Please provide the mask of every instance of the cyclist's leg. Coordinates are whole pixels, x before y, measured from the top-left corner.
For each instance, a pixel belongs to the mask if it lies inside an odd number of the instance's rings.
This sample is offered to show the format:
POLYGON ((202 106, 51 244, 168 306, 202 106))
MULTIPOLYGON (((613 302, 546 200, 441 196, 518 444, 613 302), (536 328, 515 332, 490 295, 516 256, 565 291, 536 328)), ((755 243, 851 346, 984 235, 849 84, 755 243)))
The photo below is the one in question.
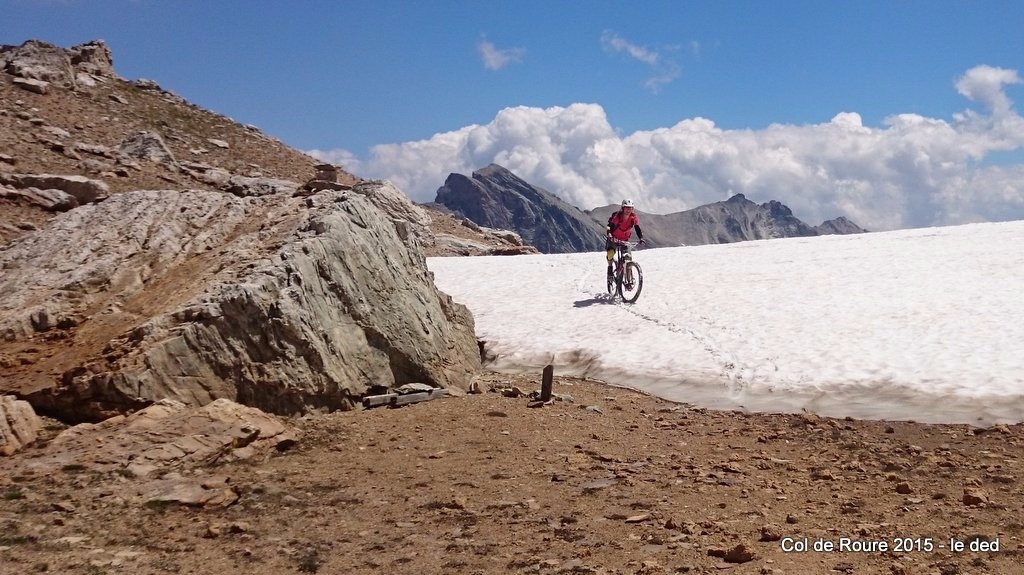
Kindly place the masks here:
MULTIPOLYGON (((624 245, 620 247, 623 251, 623 261, 630 261, 632 256, 631 251, 631 247, 628 245, 624 245)), ((631 268, 627 266, 625 272, 626 270, 626 274, 625 281, 628 283, 632 283, 633 279, 632 276, 632 272, 631 268)))

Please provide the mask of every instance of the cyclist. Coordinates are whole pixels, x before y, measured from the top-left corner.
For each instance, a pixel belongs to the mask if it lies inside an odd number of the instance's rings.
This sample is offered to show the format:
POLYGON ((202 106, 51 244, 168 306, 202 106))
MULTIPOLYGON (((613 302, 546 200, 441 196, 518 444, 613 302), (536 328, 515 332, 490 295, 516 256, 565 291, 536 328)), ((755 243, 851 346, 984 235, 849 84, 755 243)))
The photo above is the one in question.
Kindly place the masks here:
MULTIPOLYGON (((645 244, 642 231, 639 225, 639 220, 634 210, 634 205, 632 199, 624 199, 621 204, 620 210, 612 214, 606 227, 606 245, 608 265, 607 270, 608 277, 612 279, 613 273, 612 261, 615 255, 616 247, 615 241, 628 242, 631 236, 632 228, 636 230, 640 245, 645 244)), ((631 248, 627 245, 622 247, 629 253, 631 248)))

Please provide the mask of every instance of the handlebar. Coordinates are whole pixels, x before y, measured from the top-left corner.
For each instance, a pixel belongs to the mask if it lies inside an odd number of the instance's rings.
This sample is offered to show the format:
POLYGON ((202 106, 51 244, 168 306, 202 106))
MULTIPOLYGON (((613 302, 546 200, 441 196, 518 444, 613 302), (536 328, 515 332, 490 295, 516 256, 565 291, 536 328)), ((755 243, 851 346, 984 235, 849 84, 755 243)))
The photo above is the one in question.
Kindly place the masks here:
MULTIPOLYGON (((642 242, 629 242, 612 238, 610 240, 612 244, 623 246, 627 246, 633 248, 638 247, 642 242)), ((645 246, 647 242, 643 242, 645 246)))

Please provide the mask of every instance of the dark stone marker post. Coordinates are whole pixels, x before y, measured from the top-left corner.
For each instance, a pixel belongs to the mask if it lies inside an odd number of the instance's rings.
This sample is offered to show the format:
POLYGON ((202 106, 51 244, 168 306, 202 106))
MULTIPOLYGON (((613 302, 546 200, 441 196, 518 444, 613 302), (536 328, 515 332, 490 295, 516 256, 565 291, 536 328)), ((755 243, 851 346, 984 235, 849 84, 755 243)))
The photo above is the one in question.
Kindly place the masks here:
POLYGON ((550 401, 552 397, 553 377, 553 365, 548 364, 543 370, 541 394, 540 401, 545 402, 550 401))

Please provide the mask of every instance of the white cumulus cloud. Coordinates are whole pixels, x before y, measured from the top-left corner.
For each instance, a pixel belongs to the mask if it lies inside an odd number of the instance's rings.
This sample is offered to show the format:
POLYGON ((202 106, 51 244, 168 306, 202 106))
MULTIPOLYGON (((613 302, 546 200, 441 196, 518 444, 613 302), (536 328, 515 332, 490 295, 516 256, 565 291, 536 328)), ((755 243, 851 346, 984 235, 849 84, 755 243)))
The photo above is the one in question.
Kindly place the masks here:
POLYGON ((358 173, 362 171, 362 163, 356 155, 346 149, 338 148, 339 149, 324 150, 314 149, 304 151, 309 155, 322 161, 328 163, 343 167, 347 171, 351 173, 358 173))
POLYGON ((981 65, 971 69, 957 81, 956 86, 959 93, 972 100, 982 102, 991 108, 994 114, 1001 114, 1006 113, 1010 110, 1012 103, 1004 92, 1004 86, 1008 84, 1019 84, 1022 80, 1016 70, 1007 69, 981 65))
POLYGON ((892 115, 879 127, 865 126, 859 114, 850 111, 838 113, 829 121, 806 125, 775 124, 761 130, 725 130, 708 118, 687 118, 671 126, 619 136, 600 105, 579 103, 563 107, 515 107, 501 110, 491 122, 435 135, 427 140, 375 146, 367 159, 357 163, 359 175, 391 179, 417 202, 431 201, 450 172, 468 174, 492 162, 586 210, 632 197, 642 210, 663 213, 691 208, 741 193, 757 203, 775 199, 789 205, 797 216, 811 224, 842 215, 869 229, 878 230, 990 220, 1024 219, 1024 165, 986 165, 984 159, 992 152, 1024 149, 1024 122, 1001 87, 1017 80, 1016 72, 980 67, 969 70, 956 84, 960 93, 988 107, 982 112, 967 110, 948 120, 909 114, 892 115))

